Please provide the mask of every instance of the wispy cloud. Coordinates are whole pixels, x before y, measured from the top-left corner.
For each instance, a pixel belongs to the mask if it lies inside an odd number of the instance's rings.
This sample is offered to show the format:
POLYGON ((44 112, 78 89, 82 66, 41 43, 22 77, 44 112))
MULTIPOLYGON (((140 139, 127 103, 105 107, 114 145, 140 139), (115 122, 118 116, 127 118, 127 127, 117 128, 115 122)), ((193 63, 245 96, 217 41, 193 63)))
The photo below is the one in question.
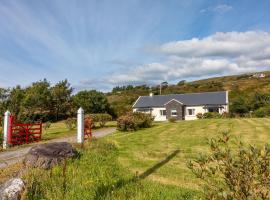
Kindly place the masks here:
POLYGON ((212 12, 214 12, 219 14, 223 14, 228 12, 232 10, 233 8, 232 6, 225 4, 219 4, 219 5, 207 7, 208 8, 202 9, 200 11, 201 13, 212 12))

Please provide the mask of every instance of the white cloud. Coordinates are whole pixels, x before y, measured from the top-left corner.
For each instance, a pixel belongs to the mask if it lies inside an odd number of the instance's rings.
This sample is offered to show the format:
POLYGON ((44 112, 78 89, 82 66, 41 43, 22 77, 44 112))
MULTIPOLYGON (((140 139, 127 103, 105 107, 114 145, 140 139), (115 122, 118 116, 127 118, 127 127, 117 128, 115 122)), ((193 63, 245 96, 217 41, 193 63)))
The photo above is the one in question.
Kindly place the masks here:
POLYGON ((218 5, 212 9, 214 11, 223 14, 221 13, 225 13, 233 9, 232 8, 232 7, 228 5, 224 4, 219 4, 221 5, 218 5))
POLYGON ((194 38, 190 40, 186 40, 167 43, 162 45, 158 47, 157 51, 168 54, 172 54, 185 57, 190 56, 203 57, 214 56, 237 57, 243 55, 247 55, 255 57, 259 57, 263 55, 269 58, 270 52, 269 46, 270 42, 270 34, 265 32, 257 32, 251 31, 249 32, 232 32, 222 33, 220 32, 210 36, 201 39, 197 38, 194 38))
POLYGON ((201 13, 204 13, 208 11, 213 12, 215 12, 219 14, 223 14, 232 10, 233 8, 232 6, 225 4, 221 4, 214 6, 210 7, 200 10, 201 13))
POLYGON ((124 72, 111 75, 106 82, 116 85, 118 84, 139 83, 158 83, 165 80, 170 81, 176 81, 181 79, 185 79, 222 75, 237 74, 270 69, 270 34, 266 32, 260 32, 250 31, 248 32, 238 32, 216 33, 204 38, 194 38, 189 40, 185 40, 166 43, 154 48, 153 51, 159 55, 161 54, 164 60, 158 63, 151 63, 138 66, 124 72))

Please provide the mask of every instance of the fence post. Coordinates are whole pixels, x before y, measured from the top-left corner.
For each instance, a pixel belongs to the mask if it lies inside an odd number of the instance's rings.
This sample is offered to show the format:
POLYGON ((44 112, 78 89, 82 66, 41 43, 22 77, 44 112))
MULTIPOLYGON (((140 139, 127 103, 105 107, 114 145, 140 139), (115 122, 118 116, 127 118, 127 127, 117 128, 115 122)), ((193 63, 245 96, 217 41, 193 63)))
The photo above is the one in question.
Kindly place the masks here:
POLYGON ((7 135, 11 133, 9 133, 10 121, 10 117, 11 113, 8 111, 6 111, 4 115, 4 128, 3 133, 4 131, 3 140, 3 149, 6 149, 8 144, 8 138, 9 136, 7 135))
POLYGON ((83 143, 84 141, 84 110, 80 107, 77 112, 77 143, 83 143))

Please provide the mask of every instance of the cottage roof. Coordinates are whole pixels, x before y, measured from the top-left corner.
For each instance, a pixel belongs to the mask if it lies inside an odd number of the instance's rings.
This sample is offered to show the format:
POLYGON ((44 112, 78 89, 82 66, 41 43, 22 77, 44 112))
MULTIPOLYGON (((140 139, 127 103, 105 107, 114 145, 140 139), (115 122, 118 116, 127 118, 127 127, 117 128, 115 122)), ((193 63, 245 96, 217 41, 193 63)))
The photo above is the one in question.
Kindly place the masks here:
POLYGON ((222 91, 218 92, 212 92, 196 93, 176 94, 163 95, 145 96, 140 96, 132 107, 136 108, 157 107, 164 107, 165 104, 173 99, 174 99, 182 103, 187 106, 206 105, 223 105, 227 104, 227 98, 226 91, 222 91))

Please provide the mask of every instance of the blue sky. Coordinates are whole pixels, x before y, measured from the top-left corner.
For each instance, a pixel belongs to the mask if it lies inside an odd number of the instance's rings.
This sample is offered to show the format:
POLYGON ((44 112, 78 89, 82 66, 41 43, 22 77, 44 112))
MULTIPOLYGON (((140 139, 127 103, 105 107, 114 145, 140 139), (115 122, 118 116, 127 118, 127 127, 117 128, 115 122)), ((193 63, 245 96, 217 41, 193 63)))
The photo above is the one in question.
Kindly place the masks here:
POLYGON ((180 80, 191 80, 214 76, 245 73, 270 69, 270 1, 266 0, 253 1, 244 0, 240 1, 166 0, 122 0, 103 0, 72 0, 68 1, 60 0, 0 0, 0 87, 11 87, 19 84, 26 86, 35 81, 46 78, 53 83, 67 78, 76 90, 89 89, 96 89, 106 91, 117 85, 132 84, 154 84, 164 81, 174 83, 180 80))

